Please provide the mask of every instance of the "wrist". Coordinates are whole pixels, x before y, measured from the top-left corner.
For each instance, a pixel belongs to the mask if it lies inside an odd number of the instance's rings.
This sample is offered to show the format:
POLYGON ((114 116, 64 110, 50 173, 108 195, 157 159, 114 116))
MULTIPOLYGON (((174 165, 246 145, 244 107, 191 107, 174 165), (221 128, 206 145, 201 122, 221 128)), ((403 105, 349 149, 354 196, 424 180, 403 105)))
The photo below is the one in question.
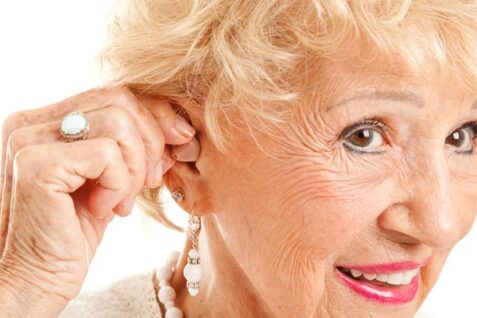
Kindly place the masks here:
POLYGON ((57 317, 67 304, 67 300, 57 295, 53 294, 41 289, 33 284, 18 271, 0 261, 0 317, 23 317, 27 318, 32 317, 57 317))

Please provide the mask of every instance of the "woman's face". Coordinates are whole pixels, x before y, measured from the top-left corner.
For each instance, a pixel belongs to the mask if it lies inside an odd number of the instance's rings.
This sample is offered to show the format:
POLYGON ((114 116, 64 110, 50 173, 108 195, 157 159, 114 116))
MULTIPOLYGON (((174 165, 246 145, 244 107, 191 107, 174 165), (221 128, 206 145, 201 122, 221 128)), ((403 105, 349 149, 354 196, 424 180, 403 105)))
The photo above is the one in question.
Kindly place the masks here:
POLYGON ((259 151, 251 138, 243 136, 234 141, 232 155, 224 157, 216 153, 196 162, 199 169, 204 174, 219 236, 264 301, 278 317, 347 317, 412 317, 435 283, 450 250, 470 229, 477 211, 477 153, 475 137, 477 130, 470 122, 477 121, 477 93, 467 92, 451 81, 439 76, 432 82, 411 77, 398 61, 391 65, 377 59, 368 63, 349 60, 321 67, 314 96, 296 118, 271 137, 260 136, 259 141, 276 159, 259 151), (366 273, 366 277, 352 278, 349 269, 366 273), (353 126, 366 118, 367 122, 353 126))

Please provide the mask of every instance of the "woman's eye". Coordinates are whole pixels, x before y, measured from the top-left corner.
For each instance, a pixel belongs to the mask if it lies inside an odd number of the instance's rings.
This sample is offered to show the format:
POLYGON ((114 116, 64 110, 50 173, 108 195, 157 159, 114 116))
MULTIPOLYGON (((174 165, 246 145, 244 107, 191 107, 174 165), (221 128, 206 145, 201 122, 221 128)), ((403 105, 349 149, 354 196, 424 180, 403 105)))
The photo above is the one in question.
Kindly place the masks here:
POLYGON ((473 153, 474 141, 476 137, 476 133, 477 129, 474 125, 467 125, 455 131, 450 135, 446 138, 446 142, 457 148, 462 148, 459 152, 468 153, 473 153))
POLYGON ((344 145, 352 150, 360 152, 367 152, 362 150, 367 150, 375 148, 379 148, 383 144, 384 140, 383 136, 375 130, 367 128, 361 129, 356 131, 351 134, 349 134, 345 141, 344 145))

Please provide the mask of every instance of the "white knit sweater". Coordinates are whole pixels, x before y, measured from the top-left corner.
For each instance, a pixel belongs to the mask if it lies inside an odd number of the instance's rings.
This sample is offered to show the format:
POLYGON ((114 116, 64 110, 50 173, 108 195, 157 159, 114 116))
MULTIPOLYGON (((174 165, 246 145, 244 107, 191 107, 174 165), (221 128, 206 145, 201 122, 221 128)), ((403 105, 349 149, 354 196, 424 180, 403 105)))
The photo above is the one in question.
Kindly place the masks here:
POLYGON ((59 318, 161 318, 162 316, 156 297, 153 281, 154 270, 142 273, 129 275, 103 288, 96 291, 86 291, 82 292, 70 302, 60 315, 59 318))
MULTIPOLYGON (((147 272, 129 275, 115 282, 104 288, 94 291, 81 292, 77 297, 72 300, 60 315, 59 318, 160 318, 162 317, 155 293, 153 281, 154 270, 147 272)), ((431 317, 418 313, 413 318, 429 318, 431 317)), ((233 317, 236 318, 245 318, 243 317, 233 317)))

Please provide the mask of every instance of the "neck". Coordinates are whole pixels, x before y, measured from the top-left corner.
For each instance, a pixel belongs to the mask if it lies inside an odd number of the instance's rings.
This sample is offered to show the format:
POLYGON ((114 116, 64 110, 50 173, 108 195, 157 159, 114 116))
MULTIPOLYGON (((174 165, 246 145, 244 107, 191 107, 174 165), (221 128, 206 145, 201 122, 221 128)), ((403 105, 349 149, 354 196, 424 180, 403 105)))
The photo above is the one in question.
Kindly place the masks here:
POLYGON ((239 264, 227 247, 213 219, 213 215, 202 216, 202 227, 199 239, 199 250, 201 258, 201 264, 204 274, 200 282, 199 294, 194 297, 189 295, 183 275, 183 269, 187 261, 187 254, 191 246, 190 240, 186 240, 177 269, 170 283, 177 292, 176 306, 182 310, 186 318, 205 317, 211 318, 220 317, 272 317, 271 311, 265 305, 249 279, 241 269, 239 264))

